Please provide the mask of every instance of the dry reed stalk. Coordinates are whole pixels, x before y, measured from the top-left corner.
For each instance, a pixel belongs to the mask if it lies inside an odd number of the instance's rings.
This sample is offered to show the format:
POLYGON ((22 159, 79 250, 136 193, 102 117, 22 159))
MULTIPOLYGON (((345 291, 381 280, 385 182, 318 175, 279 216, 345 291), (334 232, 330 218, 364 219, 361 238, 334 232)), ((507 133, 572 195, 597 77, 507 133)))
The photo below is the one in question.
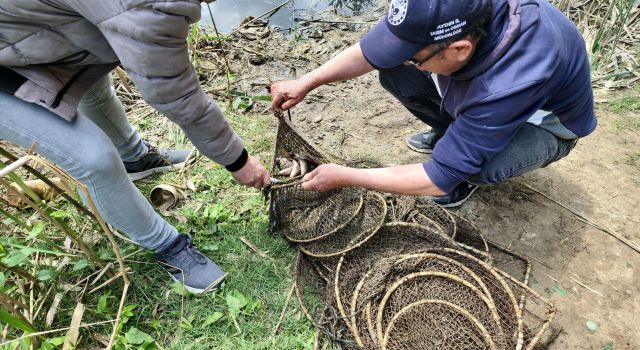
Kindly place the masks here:
MULTIPOLYGON (((98 223, 107 237, 116 256, 120 270, 118 274, 123 280, 123 291, 121 297, 110 340, 107 349, 112 349, 117 333, 117 327, 120 320, 126 299, 129 286, 129 281, 121 252, 109 227, 101 216, 86 186, 74 179, 52 163, 43 158, 29 154, 11 164, 18 163, 15 165, 4 168, 3 177, 32 161, 53 173, 65 183, 70 185, 72 184, 82 193, 87 203, 92 214, 91 217, 95 219, 98 223), (12 169, 8 172, 7 168, 12 169)), ((98 266, 104 268, 105 266, 95 253, 86 245, 82 239, 45 213, 42 209, 26 196, 16 191, 15 192, 20 198, 25 201, 46 220, 48 221, 74 241, 87 256, 91 260, 98 266)), ((26 337, 31 337, 44 334, 41 332, 28 334, 24 337, 17 339, 22 339, 26 337)), ((73 324, 69 329, 80 329, 79 322, 77 325, 73 324)), ((8 183, 0 177, 0 184, 7 186, 8 183)), ((108 273, 113 277, 114 273, 108 273)))

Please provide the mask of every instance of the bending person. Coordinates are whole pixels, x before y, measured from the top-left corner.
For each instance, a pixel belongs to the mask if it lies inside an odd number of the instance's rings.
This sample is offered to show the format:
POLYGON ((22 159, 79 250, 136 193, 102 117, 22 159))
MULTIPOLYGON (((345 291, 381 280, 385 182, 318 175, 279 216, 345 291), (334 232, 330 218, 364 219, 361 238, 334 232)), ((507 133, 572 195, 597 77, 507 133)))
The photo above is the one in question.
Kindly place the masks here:
POLYGON ((411 149, 424 153, 432 153, 432 159, 422 163, 379 169, 355 169, 331 164, 321 166, 306 176, 304 189, 325 191, 343 187, 362 187, 401 194, 433 196, 434 201, 446 207, 462 205, 480 185, 492 185, 548 165, 566 156, 576 144, 578 139, 591 133, 596 126, 589 62, 584 41, 574 24, 557 9, 544 0, 478 0, 462 1, 422 0, 393 0, 387 15, 357 43, 315 70, 296 80, 278 82, 272 85, 273 108, 289 109, 298 103, 312 90, 324 84, 354 78, 378 69, 381 85, 392 94, 415 116, 430 126, 429 130, 410 137, 407 142, 411 149))
POLYGON ((200 19, 200 1, 90 1, 58 0, 54 2, 11 0, 3 2, 0 16, 0 138, 27 148, 35 144, 35 151, 53 161, 72 176, 86 185, 102 216, 111 224, 142 246, 156 252, 155 257, 174 279, 181 282, 194 294, 214 289, 226 275, 213 261, 202 254, 194 247, 190 236, 181 234, 158 214, 131 181, 157 172, 183 166, 189 152, 174 150, 160 150, 149 146, 129 123, 121 102, 116 98, 108 73, 120 63, 126 70, 146 102, 180 126, 202 154, 227 168, 239 184, 262 188, 270 183, 270 178, 260 161, 248 154, 241 140, 228 124, 216 103, 202 91, 188 55, 187 40, 189 26, 200 19))

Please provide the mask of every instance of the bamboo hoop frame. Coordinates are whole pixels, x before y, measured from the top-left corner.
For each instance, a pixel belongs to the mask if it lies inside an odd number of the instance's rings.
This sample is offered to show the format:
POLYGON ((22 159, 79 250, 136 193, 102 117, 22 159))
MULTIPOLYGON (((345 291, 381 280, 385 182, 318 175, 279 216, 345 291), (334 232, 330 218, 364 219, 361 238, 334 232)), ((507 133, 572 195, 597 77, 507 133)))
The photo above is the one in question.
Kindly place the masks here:
MULTIPOLYGON (((513 314, 516 322, 516 328, 513 332, 512 337, 516 345, 515 350, 521 350, 524 342, 522 311, 521 307, 522 303, 517 300, 512 290, 505 280, 502 273, 498 273, 498 271, 489 264, 466 252, 458 250, 446 248, 436 248, 428 250, 428 252, 449 257, 459 257, 467 260, 466 263, 470 263, 474 265, 466 264, 466 266, 472 270, 477 269, 482 270, 489 279, 499 282, 496 286, 505 294, 508 300, 504 300, 509 306, 509 310, 504 310, 500 313, 513 314)), ((496 297, 494 290, 491 295, 496 297)), ((503 324, 503 327, 507 326, 503 324)))
POLYGON ((306 239, 302 239, 294 237, 289 233, 285 232, 284 234, 285 238, 290 241, 296 243, 308 243, 317 241, 328 237, 338 232, 343 229, 359 215, 363 207, 364 203, 364 196, 360 196, 355 208, 354 213, 345 222, 340 224, 330 231, 322 234, 316 237, 306 239))
MULTIPOLYGON (((493 334, 493 328, 489 335, 492 337, 497 336, 503 338, 500 319, 495 305, 493 299, 489 299, 483 291, 467 281, 457 276, 447 273, 428 271, 422 271, 409 274, 398 280, 389 287, 378 305, 376 316, 376 334, 379 340, 384 338, 383 318, 384 316, 384 311, 388 303, 394 292, 410 281, 423 277, 439 277, 448 279, 471 290, 473 294, 481 300, 491 313, 491 317, 495 323, 495 330, 501 332, 498 334, 493 334)), ((464 308, 461 304, 459 306, 464 308)))
POLYGON ((467 311, 460 307, 447 301, 439 300, 432 300, 429 299, 416 302, 407 306, 401 310, 393 317, 384 333, 384 337, 382 341, 382 350, 387 350, 390 336, 394 326, 403 315, 412 311, 411 310, 421 306, 430 305, 442 305, 452 309, 459 314, 466 318, 470 322, 475 325, 484 339, 485 343, 489 348, 491 350, 497 350, 495 344, 491 338, 489 333, 481 323, 467 311))
MULTIPOLYGON (((342 299, 340 275, 342 268, 349 256, 349 252, 357 250, 353 249, 342 254, 341 255, 336 266, 334 281, 334 292, 338 309, 345 322, 355 335, 357 331, 354 326, 353 321, 354 313, 352 309, 348 314, 342 299)), ((451 241, 452 247, 454 246, 454 243, 448 236, 438 232, 434 232, 422 225, 414 223, 402 222, 391 222, 383 225, 383 227, 388 227, 393 228, 400 227, 404 227, 416 229, 424 229, 441 238, 445 241, 451 241)), ((364 281, 362 279, 355 288, 361 288, 364 281)), ((380 234, 381 230, 380 229, 376 231, 374 235, 380 234)), ((358 248, 364 244, 364 241, 358 248)), ((368 239, 369 241, 373 236, 368 239)))
MULTIPOLYGON (((314 251, 311 250, 310 245, 300 245, 300 250, 309 256, 317 258, 326 258, 339 256, 347 252, 357 248, 366 243, 369 239, 375 235, 384 224, 388 208, 385 200, 379 193, 375 192, 368 192, 373 198, 375 203, 381 207, 381 213, 377 219, 374 227, 362 232, 353 240, 340 250, 328 252, 314 251)), ((322 240, 318 240, 311 243, 319 249, 323 246, 322 240)), ((358 213, 365 214, 362 210, 358 213)))

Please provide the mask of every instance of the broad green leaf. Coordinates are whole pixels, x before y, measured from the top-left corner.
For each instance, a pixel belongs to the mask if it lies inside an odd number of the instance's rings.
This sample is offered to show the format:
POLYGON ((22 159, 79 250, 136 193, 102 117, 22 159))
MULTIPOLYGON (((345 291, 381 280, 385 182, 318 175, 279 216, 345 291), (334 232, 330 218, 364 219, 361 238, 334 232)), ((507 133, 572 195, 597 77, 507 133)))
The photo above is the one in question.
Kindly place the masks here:
POLYGON ((232 290, 231 292, 226 294, 226 300, 229 312, 234 318, 240 313, 241 309, 245 307, 249 302, 247 298, 243 294, 236 290, 232 290))
POLYGON ((89 266, 89 261, 86 259, 77 260, 73 267, 73 271, 79 271, 89 266))
POLYGON ((52 350, 59 349, 62 344, 64 343, 65 337, 55 337, 57 338, 52 338, 48 339, 43 343, 41 345, 39 349, 40 350, 52 350))
POLYGON ((64 211, 55 211, 49 214, 49 215, 54 218, 64 218, 69 216, 70 215, 68 212, 64 211))
POLYGON ((121 322, 119 323, 119 327, 123 326, 122 325, 127 323, 130 317, 133 317, 133 310, 138 306, 131 304, 123 307, 122 313, 121 316, 121 322))
POLYGON ((173 291, 177 294, 182 296, 186 296, 190 295, 190 293, 184 286, 181 282, 175 282, 170 285, 170 286, 173 291))
POLYGON ((37 331, 32 325, 25 321, 15 316, 5 309, 0 306, 0 321, 13 327, 19 329, 28 333, 33 333, 37 331))
POLYGON ((214 312, 214 313, 207 317, 202 327, 206 327, 216 322, 224 316, 225 315, 221 312, 214 312))
POLYGON ((96 313, 99 314, 106 314, 108 310, 108 299, 113 297, 110 292, 108 292, 100 296, 96 309, 96 313))
POLYGON ((135 345, 139 345, 143 344, 147 342, 153 342, 154 340, 150 335, 134 327, 128 331, 126 332, 125 337, 128 343, 131 344, 135 345))
POLYGON ((160 326, 160 321, 156 319, 155 319, 151 321, 150 326, 154 329, 158 329, 160 326))
POLYGON ((182 317, 180 324, 180 328, 187 330, 189 330, 193 329, 192 320, 193 322, 193 317, 187 318, 182 317))
POLYGON ((10 252, 3 260, 5 265, 9 267, 14 267, 24 263, 28 261, 29 257, 34 253, 34 250, 30 248, 23 248, 23 249, 15 251, 10 252))
POLYGON ((42 222, 38 222, 33 226, 31 231, 30 232, 27 237, 27 240, 31 240, 39 236, 44 230, 44 225, 42 222))
POLYGON ((42 270, 38 271, 37 276, 38 280, 43 281, 47 281, 55 279, 59 274, 59 272, 52 270, 42 270))

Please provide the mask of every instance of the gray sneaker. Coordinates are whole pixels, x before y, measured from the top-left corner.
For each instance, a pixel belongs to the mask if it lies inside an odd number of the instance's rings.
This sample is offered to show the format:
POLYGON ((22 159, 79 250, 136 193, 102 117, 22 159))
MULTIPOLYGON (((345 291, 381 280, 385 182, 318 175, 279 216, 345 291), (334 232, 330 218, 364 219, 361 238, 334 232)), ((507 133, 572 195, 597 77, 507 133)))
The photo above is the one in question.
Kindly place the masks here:
POLYGON ((148 152, 137 161, 133 162, 123 162, 129 176, 132 181, 136 181, 145 178, 154 174, 179 169, 196 159, 193 157, 189 158, 190 150, 170 150, 157 148, 145 142, 148 148, 148 152))
POLYGON ((178 282, 183 283, 185 289, 194 294, 201 294, 216 289, 224 279, 227 274, 223 272, 219 266, 201 253, 193 246, 192 239, 189 235, 180 234, 179 238, 166 250, 155 254, 154 257, 161 266, 166 269, 173 279, 178 282))
POLYGON ((418 133, 411 136, 407 139, 407 146, 412 150, 421 153, 430 154, 433 150, 437 141, 442 137, 438 134, 431 130, 418 133))

